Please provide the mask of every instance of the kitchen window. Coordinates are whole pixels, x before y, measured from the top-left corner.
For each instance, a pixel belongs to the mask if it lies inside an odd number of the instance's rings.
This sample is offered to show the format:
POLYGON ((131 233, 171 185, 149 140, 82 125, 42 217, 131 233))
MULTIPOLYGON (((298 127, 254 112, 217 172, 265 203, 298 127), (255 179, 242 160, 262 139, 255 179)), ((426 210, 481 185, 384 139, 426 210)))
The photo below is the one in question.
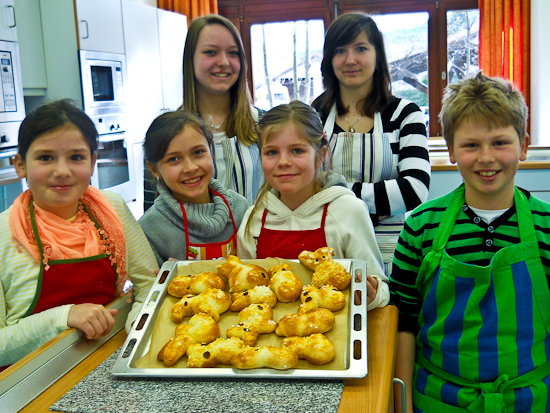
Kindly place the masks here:
MULTIPOLYGON (((441 101, 444 89, 447 84, 476 71, 478 67, 477 48, 478 50, 479 14, 477 0, 320 0, 313 1, 295 0, 282 0, 267 3, 263 0, 218 0, 218 10, 220 14, 232 20, 240 31, 249 63, 249 80, 254 96, 256 92, 256 83, 265 75, 261 73, 262 67, 253 61, 258 58, 258 52, 254 52, 252 44, 256 44, 256 31, 252 31, 253 25, 263 25, 267 23, 322 20, 326 29, 336 16, 346 12, 360 10, 371 14, 384 34, 385 45, 389 63, 395 77, 392 86, 396 95, 413 100, 424 110, 429 136, 440 136, 440 124, 436 120, 441 109, 441 101), (399 47, 408 47, 409 55, 396 56, 392 61, 390 56, 394 54, 394 48, 400 53, 399 47), (412 57, 417 52, 419 65, 415 66, 412 57), (411 76, 406 76, 406 67, 414 69, 411 76), (408 19, 412 20, 405 25, 398 23, 408 19), (419 23, 415 28, 410 25, 412 21, 419 23), (414 31, 413 43, 407 36, 411 36, 414 31), (384 20, 389 20, 390 24, 385 24, 384 20)), ((312 61, 310 73, 314 71, 314 58, 310 57, 312 61)), ((292 47, 287 53, 292 62, 292 47)), ((319 95, 314 88, 314 94, 319 95)))

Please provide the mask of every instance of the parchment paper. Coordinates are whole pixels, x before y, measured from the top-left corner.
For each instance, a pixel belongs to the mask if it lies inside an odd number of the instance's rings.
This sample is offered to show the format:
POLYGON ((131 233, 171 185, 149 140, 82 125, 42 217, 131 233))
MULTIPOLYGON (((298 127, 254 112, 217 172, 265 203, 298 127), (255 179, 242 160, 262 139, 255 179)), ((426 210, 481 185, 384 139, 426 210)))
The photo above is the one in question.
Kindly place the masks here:
MULTIPOLYGON (((149 351, 140 359, 136 361, 136 368, 187 368, 187 356, 183 356, 173 367, 165 367, 163 363, 157 360, 157 354, 165 343, 175 336, 176 323, 171 320, 170 313, 172 306, 181 299, 167 294, 163 302, 159 302, 156 306, 160 306, 152 333, 149 351)), ((346 298, 346 306, 335 313, 335 327, 323 334, 334 343, 336 350, 336 357, 332 362, 319 366, 311 364, 305 360, 299 360, 297 368, 324 370, 346 370, 349 350, 348 335, 350 326, 349 311, 350 287, 343 291, 346 298)), ((299 263, 276 258, 269 258, 260 260, 242 260, 246 264, 256 264, 267 270, 274 266, 286 263, 291 267, 293 273, 300 277, 304 285, 310 285, 313 272, 299 263)), ((205 271, 216 271, 217 266, 223 264, 226 260, 215 260, 213 261, 200 261, 189 263, 181 263, 170 279, 165 283, 166 289, 172 279, 180 275, 195 275, 205 271)), ((286 314, 296 313, 301 302, 299 297, 294 303, 283 303, 279 302, 273 307, 274 314, 273 319, 278 322, 286 314)), ((218 323, 221 337, 226 338, 225 332, 230 327, 239 323, 238 313, 229 310, 220 316, 218 323)), ((257 347, 270 345, 281 347, 281 342, 284 337, 279 337, 274 333, 260 335, 255 345, 257 347)), ((191 317, 185 317, 182 322, 187 324, 191 317)), ((220 365, 216 368, 233 368, 230 366, 220 365)), ((143 340, 150 339, 144 336, 143 340)))

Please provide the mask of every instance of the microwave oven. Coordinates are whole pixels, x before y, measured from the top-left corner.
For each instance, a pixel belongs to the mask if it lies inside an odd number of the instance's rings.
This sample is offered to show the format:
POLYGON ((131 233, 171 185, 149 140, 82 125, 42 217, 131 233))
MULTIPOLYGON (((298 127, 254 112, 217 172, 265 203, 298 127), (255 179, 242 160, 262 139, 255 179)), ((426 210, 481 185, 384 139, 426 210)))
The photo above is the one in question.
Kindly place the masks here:
POLYGON ((125 112, 125 104, 124 87, 126 83, 126 62, 125 55, 119 54, 80 50, 79 53, 84 111, 89 115, 99 115, 111 113, 121 113, 125 112))

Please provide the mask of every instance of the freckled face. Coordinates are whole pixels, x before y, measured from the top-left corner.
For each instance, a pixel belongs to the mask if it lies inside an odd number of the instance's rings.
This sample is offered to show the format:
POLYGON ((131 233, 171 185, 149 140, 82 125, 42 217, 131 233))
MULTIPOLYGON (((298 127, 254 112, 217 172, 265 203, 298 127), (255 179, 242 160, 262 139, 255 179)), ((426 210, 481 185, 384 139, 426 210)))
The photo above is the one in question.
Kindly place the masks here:
MULTIPOLYGON (((281 201, 291 209, 295 209, 316 192, 315 173, 320 164, 316 149, 296 132, 293 124, 289 124, 280 131, 270 135, 268 141, 262 144, 261 154, 262 164, 265 178, 272 187, 279 191, 281 201)), ((266 139, 262 135, 261 139, 266 139)))
POLYGON ((172 139, 163 158, 156 164, 147 164, 154 175, 162 178, 176 199, 188 203, 210 203, 210 198, 208 186, 213 175, 213 162, 207 139, 197 130, 191 126, 187 126, 172 139))
POLYGON ((238 79, 241 67, 239 49, 230 31, 225 27, 219 24, 211 24, 206 26, 200 31, 193 60, 195 76, 195 84, 198 93, 221 94, 228 93, 238 79))
POLYGON ((90 147, 81 132, 75 126, 65 126, 41 135, 31 143, 24 161, 19 153, 15 159, 16 172, 20 178, 26 178, 33 197, 33 202, 41 208, 66 219, 73 217, 77 213, 79 200, 89 186, 97 155, 92 155, 90 147))
POLYGON ((512 206, 516 173, 520 162, 526 159, 529 137, 521 143, 513 126, 493 128, 489 129, 483 124, 466 121, 457 128, 454 137, 453 148, 449 147, 450 159, 452 163, 456 163, 465 183, 465 199, 468 205, 478 208, 490 210, 507 208, 512 206))

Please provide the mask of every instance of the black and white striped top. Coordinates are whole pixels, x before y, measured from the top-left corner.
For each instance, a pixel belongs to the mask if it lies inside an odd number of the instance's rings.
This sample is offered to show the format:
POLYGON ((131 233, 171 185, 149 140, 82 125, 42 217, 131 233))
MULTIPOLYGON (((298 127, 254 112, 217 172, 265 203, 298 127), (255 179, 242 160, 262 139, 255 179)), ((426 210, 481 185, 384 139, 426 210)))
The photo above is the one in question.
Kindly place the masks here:
POLYGON ((331 169, 344 175, 357 196, 366 203, 376 226, 379 217, 397 215, 410 211, 427 199, 431 172, 428 151, 428 144, 423 113, 417 105, 404 99, 395 98, 381 113, 375 113, 375 126, 369 134, 344 132, 335 122, 335 106, 329 115, 320 114, 329 140, 329 154, 325 162, 325 169, 331 169))

